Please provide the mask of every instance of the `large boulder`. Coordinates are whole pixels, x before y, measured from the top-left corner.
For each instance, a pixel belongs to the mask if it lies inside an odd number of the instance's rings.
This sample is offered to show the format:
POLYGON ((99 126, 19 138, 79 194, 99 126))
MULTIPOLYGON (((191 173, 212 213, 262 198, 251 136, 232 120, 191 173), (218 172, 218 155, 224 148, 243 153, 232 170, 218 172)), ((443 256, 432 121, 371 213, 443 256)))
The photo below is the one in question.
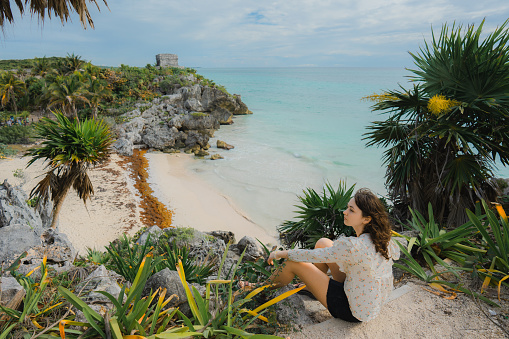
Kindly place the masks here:
MULTIPOLYGON (((277 318, 278 322, 282 324, 293 324, 297 326, 301 329, 305 326, 309 326, 314 324, 315 322, 311 316, 308 313, 303 300, 299 295, 294 294, 275 304, 277 318)), ((291 290, 294 286, 288 285, 281 288, 276 291, 274 297, 276 297, 291 290)))
POLYGON ((106 269, 105 266, 101 265, 95 270, 78 286, 77 290, 80 290, 85 296, 81 299, 88 304, 111 304, 110 300, 98 291, 106 292, 116 298, 120 295, 121 289, 117 282, 121 282, 124 280, 121 276, 114 272, 106 269))
POLYGON ((185 140, 185 145, 188 149, 196 145, 198 145, 202 148, 207 147, 209 139, 209 135, 196 131, 192 130, 187 132, 187 137, 185 140))
POLYGON ((145 129, 142 138, 143 142, 149 147, 159 149, 163 149, 174 146, 176 141, 179 136, 179 132, 177 128, 173 127, 170 127, 165 123, 161 124, 158 124, 154 126, 151 126, 145 129))
MULTIPOLYGON (((170 298, 170 302, 165 307, 165 309, 174 307, 178 307, 180 311, 190 318, 192 316, 185 291, 184 287, 177 272, 166 268, 151 276, 146 283, 142 294, 146 296, 160 288, 161 290, 166 289, 165 299, 170 298)), ((197 284, 188 284, 190 289, 194 286, 200 293, 204 297, 205 287, 197 284)))
POLYGON ((133 142, 127 138, 120 138, 113 143, 112 148, 119 154, 125 156, 132 156, 133 154, 133 142))
POLYGON ((43 232, 43 227, 41 218, 35 209, 29 207, 27 203, 28 197, 22 189, 12 186, 6 180, 0 186, 0 263, 9 262, 16 258, 21 253, 32 247, 41 245, 41 236, 43 232))
POLYGON ((217 129, 221 126, 218 121, 214 116, 208 114, 202 113, 192 113, 182 117, 180 121, 180 128, 183 130, 198 130, 217 129))
POLYGON ((263 256, 263 252, 262 251, 259 247, 258 242, 253 238, 248 236, 244 236, 233 248, 239 255, 243 252, 245 251, 244 257, 248 260, 255 260, 258 258, 263 256))

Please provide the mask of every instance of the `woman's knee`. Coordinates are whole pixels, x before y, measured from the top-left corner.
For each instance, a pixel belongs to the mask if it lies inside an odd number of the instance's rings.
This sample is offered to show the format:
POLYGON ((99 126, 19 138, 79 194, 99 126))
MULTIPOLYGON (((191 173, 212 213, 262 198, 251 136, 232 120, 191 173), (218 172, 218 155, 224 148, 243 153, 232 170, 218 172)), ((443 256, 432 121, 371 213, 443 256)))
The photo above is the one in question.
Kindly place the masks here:
POLYGON ((327 238, 320 238, 316 243, 314 248, 321 248, 332 247, 333 245, 333 241, 327 238))

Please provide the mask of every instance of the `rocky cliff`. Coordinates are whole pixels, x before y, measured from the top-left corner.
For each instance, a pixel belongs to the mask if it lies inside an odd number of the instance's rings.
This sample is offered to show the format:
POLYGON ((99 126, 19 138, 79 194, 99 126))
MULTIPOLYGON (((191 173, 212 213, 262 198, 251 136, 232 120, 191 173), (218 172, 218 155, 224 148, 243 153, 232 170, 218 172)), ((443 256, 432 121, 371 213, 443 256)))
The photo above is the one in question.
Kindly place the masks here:
MULTIPOLYGON (((188 75, 182 80, 187 84, 183 86, 165 86, 162 96, 153 100, 151 104, 139 104, 136 109, 127 113, 122 116, 123 123, 117 127, 118 138, 114 146, 118 153, 125 155, 131 155, 134 147, 138 146, 151 148, 167 152, 172 152, 182 149, 206 156, 206 151, 210 146, 208 140, 221 125, 233 123, 232 115, 243 115, 252 113, 242 101, 239 95, 231 95, 218 88, 205 85, 192 75, 188 75)), ((161 84, 166 80, 160 79, 161 84)))

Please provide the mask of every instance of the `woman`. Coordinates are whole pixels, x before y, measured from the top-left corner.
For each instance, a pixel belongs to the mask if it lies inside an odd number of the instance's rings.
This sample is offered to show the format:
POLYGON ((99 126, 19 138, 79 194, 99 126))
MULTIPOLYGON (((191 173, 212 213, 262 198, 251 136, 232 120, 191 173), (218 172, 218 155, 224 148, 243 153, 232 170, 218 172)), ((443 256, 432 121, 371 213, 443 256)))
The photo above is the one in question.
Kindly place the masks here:
POLYGON ((269 283, 273 283, 277 287, 286 286, 296 275, 307 285, 307 289, 328 309, 332 316, 351 322, 367 321, 376 317, 393 288, 392 259, 399 259, 399 249, 391 240, 391 229, 386 211, 378 198, 369 189, 360 189, 349 202, 347 208, 344 212, 344 224, 354 228, 357 237, 340 237, 334 241, 324 238, 320 239, 316 244, 314 250, 305 250, 299 249, 272 252, 267 261, 272 265, 275 259, 288 259, 269 279, 269 283), (333 278, 329 278, 327 274, 329 270, 333 278))

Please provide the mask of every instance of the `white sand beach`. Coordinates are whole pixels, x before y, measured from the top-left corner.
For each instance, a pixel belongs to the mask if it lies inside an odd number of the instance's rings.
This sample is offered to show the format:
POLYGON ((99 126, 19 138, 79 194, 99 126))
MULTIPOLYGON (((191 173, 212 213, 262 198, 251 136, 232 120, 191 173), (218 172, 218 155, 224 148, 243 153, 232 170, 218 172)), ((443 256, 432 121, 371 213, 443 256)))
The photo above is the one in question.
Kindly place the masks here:
MULTIPOLYGON (((276 234, 270 235, 261 227, 252 222, 248 216, 235 206, 233 201, 186 169, 186 164, 194 160, 192 156, 182 155, 153 154, 147 153, 150 164, 150 181, 156 195, 173 213, 173 227, 192 227, 200 231, 226 230, 234 232, 237 240, 247 235, 254 237, 266 244, 276 244, 276 234)), ((134 234, 143 226, 140 220, 139 198, 134 190, 128 171, 121 166, 122 158, 114 153, 108 163, 89 171, 95 193, 85 205, 72 190, 67 196, 59 218, 59 231, 65 233, 80 254, 86 253, 86 247, 101 249, 123 234, 134 234)), ((21 185, 28 195, 38 180, 37 176, 44 174, 44 165, 38 162, 25 169, 29 159, 17 156, 9 160, 0 160, 0 179, 2 183, 6 178, 11 185, 21 185), (25 181, 14 175, 15 170, 22 170, 25 181)))
POLYGON ((194 155, 182 154, 171 155, 159 153, 147 153, 146 156, 149 161, 149 181, 156 197, 170 209, 173 213, 172 225, 179 227, 191 227, 201 231, 213 231, 217 230, 232 231, 235 235, 237 241, 246 236, 257 238, 265 244, 277 244, 277 234, 269 234, 262 226, 258 225, 243 211, 239 208, 231 198, 221 192, 188 169, 189 162, 195 161, 194 155))

